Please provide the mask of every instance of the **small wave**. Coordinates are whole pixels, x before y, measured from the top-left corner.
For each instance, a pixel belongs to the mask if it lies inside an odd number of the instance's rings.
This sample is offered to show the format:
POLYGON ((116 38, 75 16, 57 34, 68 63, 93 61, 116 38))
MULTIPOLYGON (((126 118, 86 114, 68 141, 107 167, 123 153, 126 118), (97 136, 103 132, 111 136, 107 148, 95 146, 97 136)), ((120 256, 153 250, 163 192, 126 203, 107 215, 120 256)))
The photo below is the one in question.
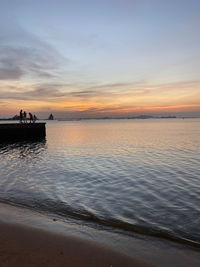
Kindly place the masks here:
POLYGON ((69 206, 62 202, 58 203, 51 200, 47 200, 40 202, 24 203, 20 201, 6 200, 0 200, 0 202, 12 205, 30 209, 41 213, 52 214, 60 217, 64 219, 73 219, 81 221, 83 224, 88 222, 90 226, 103 227, 107 229, 116 231, 120 230, 126 233, 134 233, 146 236, 149 236, 168 240, 174 242, 190 246, 194 248, 200 248, 200 244, 199 242, 183 236, 179 236, 175 234, 155 228, 148 226, 136 225, 121 221, 114 218, 106 218, 98 216, 86 210, 82 209, 75 209, 69 206))

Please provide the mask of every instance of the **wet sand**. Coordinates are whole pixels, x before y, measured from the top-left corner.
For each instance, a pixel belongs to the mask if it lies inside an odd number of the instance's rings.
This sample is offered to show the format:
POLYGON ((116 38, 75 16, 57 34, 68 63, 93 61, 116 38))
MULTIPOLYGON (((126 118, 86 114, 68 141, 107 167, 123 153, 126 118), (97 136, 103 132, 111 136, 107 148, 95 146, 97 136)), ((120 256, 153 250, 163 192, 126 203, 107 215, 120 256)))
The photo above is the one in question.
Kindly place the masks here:
POLYGON ((54 233, 17 224, 0 222, 0 262, 2 267, 15 266, 23 267, 24 266, 63 266, 76 267, 74 266, 97 267, 123 267, 135 266, 142 267, 153 266, 153 265, 143 262, 135 258, 133 258, 117 252, 107 247, 94 242, 75 237, 54 233))

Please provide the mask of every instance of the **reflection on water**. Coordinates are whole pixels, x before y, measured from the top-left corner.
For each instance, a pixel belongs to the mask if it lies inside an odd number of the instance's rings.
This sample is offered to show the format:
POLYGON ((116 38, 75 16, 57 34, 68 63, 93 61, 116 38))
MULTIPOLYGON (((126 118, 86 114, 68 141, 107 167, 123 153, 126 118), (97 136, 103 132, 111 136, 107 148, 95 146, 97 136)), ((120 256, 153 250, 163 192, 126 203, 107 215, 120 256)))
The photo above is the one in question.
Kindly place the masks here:
POLYGON ((34 158, 41 154, 46 148, 46 142, 45 138, 40 138, 38 139, 30 139, 23 141, 15 140, 11 141, 5 140, 4 141, 0 141, 0 155, 2 156, 6 156, 18 158, 30 158, 28 157, 34 158))
POLYGON ((142 120, 58 122, 48 122, 47 127, 47 141, 22 142, 5 144, 0 144, 1 167, 0 172, 0 200, 15 203, 44 212, 51 212, 65 219, 70 217, 78 219, 83 223, 90 222, 116 229, 123 229, 129 232, 135 232, 159 236, 181 241, 186 239, 200 243, 199 227, 200 223, 199 215, 200 187, 199 175, 200 171, 200 120, 142 120))
POLYGON ((4 141, 6 140, 0 142, 0 157, 1 161, 0 178, 0 201, 6 203, 10 203, 12 204, 26 206, 31 208, 31 203, 34 203, 34 198, 37 197, 37 192, 34 197, 33 191, 36 189, 34 178, 35 170, 39 176, 42 174, 38 171, 38 167, 39 163, 45 155, 47 148, 45 138, 40 139, 31 139, 23 141, 4 141))

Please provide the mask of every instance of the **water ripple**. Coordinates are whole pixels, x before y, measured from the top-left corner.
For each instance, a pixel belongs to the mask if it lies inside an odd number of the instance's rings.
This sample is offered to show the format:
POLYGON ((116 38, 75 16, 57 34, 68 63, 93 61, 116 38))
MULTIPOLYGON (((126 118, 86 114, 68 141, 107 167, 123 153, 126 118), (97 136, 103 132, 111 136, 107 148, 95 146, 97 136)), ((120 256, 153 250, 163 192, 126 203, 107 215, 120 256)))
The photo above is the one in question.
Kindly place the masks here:
POLYGON ((35 142, 0 143, 1 166, 0 173, 0 200, 31 208, 43 212, 52 212, 64 218, 73 218, 85 222, 121 230, 162 237, 172 240, 197 246, 200 242, 199 226, 200 222, 199 212, 200 194, 200 141, 199 137, 200 129, 200 120, 159 120, 137 121, 126 120, 118 121, 53 122, 47 125, 47 139, 35 142))

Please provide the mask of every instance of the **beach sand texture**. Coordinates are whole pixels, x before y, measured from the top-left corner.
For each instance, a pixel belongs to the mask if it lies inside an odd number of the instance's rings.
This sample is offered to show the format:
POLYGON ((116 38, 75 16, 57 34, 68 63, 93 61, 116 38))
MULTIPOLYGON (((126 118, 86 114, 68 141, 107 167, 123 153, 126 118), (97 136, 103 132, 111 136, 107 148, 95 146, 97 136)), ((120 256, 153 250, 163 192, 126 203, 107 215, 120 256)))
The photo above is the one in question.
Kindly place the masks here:
POLYGON ((58 234, 16 224, 0 223, 0 266, 4 267, 17 266, 23 267, 32 266, 38 267, 41 266, 49 266, 90 267, 131 267, 136 266, 138 267, 153 266, 149 264, 136 259, 114 251, 101 245, 79 238, 58 234))

